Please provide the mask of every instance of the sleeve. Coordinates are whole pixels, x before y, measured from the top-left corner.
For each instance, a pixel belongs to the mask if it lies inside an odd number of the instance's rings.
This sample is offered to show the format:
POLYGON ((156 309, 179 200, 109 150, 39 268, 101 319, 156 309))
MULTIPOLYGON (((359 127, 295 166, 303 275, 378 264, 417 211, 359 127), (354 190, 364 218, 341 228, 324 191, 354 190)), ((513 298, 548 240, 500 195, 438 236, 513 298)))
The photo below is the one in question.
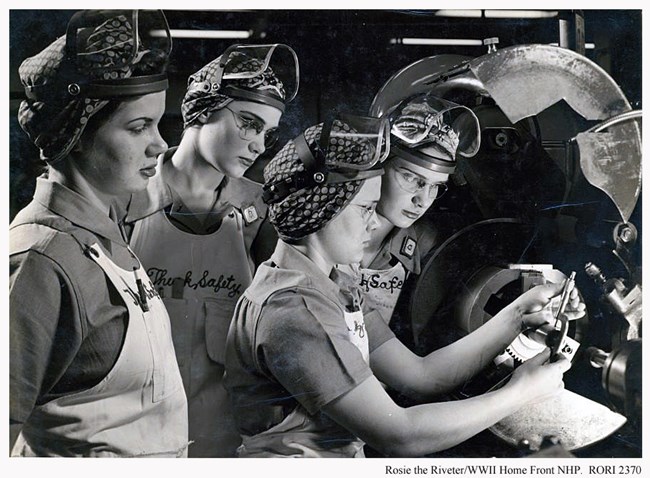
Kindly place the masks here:
POLYGON ((355 345, 350 342, 345 321, 336 305, 315 292, 301 292, 283 291, 271 297, 264 307, 257 329, 257 351, 264 361, 264 366, 284 388, 312 414, 328 403, 349 391, 371 376, 372 372, 355 345))
POLYGON ((418 242, 418 246, 420 253, 420 259, 422 260, 432 252, 434 248, 441 244, 441 235, 435 225, 425 221, 418 221, 414 226, 416 235, 418 242))
POLYGON ((10 326, 10 421, 20 423, 25 421, 40 398, 52 388, 63 373, 79 348, 82 336, 78 309, 70 281, 60 267, 52 260, 38 252, 29 251, 10 256, 9 304, 10 326))

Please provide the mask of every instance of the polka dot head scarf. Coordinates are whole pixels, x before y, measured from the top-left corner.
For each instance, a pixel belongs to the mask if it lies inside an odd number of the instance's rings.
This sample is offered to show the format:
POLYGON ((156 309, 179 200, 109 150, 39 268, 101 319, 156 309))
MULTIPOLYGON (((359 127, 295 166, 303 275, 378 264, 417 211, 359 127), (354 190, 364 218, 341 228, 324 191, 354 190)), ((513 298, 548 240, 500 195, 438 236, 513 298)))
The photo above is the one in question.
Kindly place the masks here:
MULTIPOLYGON (((221 57, 218 57, 189 77, 187 89, 181 105, 181 111, 185 128, 193 125, 202 114, 217 111, 236 99, 248 100, 248 98, 238 96, 234 91, 241 91, 243 95, 247 91, 258 91, 278 99, 277 104, 283 102, 286 98, 284 87, 281 81, 269 66, 258 75, 251 78, 245 78, 224 80, 219 83, 219 74, 221 57)), ((235 51, 230 56, 224 68, 224 74, 235 74, 241 72, 253 72, 261 70, 263 64, 261 60, 249 56, 244 53, 235 51)))
MULTIPOLYGON (((66 36, 62 36, 36 55, 25 60, 19 68, 19 75, 23 86, 27 88, 52 87, 53 95, 21 101, 18 114, 19 124, 39 149, 41 158, 52 165, 68 155, 81 136, 90 118, 109 103, 108 99, 96 99, 84 94, 75 95, 66 93, 67 82, 62 79, 65 70, 66 36)), ((87 81, 126 79, 133 76, 133 66, 139 62, 145 52, 139 51, 134 55, 132 42, 124 41, 132 38, 134 30, 131 17, 125 14, 121 14, 107 19, 97 26, 86 30, 87 35, 78 46, 79 70, 84 72, 87 81), (115 64, 124 66, 115 68, 115 64)), ((167 54, 161 52, 158 61, 160 71, 166 66, 167 54)), ((159 90, 166 89, 166 80, 159 90)), ((71 87, 67 86, 68 93, 71 87)))
MULTIPOLYGON (((347 206, 360 189, 364 179, 355 179, 352 175, 350 180, 331 183, 313 184, 295 191, 280 200, 269 205, 269 219, 276 229, 280 238, 287 241, 295 241, 321 229, 347 206)), ((292 178, 298 173, 306 171, 296 143, 299 138, 288 142, 269 163, 264 170, 265 188, 292 178)), ((367 160, 368 155, 375 153, 361 143, 339 138, 328 143, 325 165, 328 170, 343 170, 345 164, 358 165, 367 160)), ((313 151, 319 143, 323 129, 323 123, 309 128, 302 135, 307 145, 313 151)), ((332 126, 344 130, 350 127, 344 123, 339 122, 332 126)), ((384 171, 379 168, 370 174, 379 175, 384 171)))

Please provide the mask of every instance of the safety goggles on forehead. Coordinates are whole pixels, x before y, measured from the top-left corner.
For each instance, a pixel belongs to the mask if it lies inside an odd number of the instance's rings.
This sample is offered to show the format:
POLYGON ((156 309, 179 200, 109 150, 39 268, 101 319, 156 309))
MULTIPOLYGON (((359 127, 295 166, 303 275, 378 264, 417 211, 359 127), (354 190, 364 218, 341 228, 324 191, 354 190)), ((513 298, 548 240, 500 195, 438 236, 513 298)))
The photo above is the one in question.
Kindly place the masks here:
POLYGON ((210 83, 213 91, 217 90, 231 97, 268 104, 284 111, 285 105, 294 99, 297 94, 299 86, 299 63, 295 51, 290 47, 284 44, 267 44, 263 45, 232 45, 221 55, 218 68, 210 83), (250 86, 241 86, 243 81, 259 79, 258 84, 252 80, 250 86))
POLYGON ((432 143, 438 143, 443 145, 448 149, 455 149, 461 156, 472 157, 477 153, 480 146, 480 127, 478 119, 474 113, 467 107, 428 94, 417 96, 399 104, 390 111, 391 133, 404 144, 411 148, 432 143))
POLYGON ((383 169, 374 167, 386 160, 390 151, 390 133, 388 121, 384 119, 360 116, 341 113, 335 119, 324 124, 318 144, 308 144, 303 133, 293 141, 299 159, 304 164, 304 169, 287 178, 264 186, 263 200, 269 204, 277 202, 296 191, 318 185, 339 183, 366 179, 383 174, 383 169))
POLYGON ((320 147, 321 153, 328 168, 333 169, 355 170, 360 171, 367 170, 386 159, 390 151, 390 126, 387 120, 378 118, 359 116, 340 113, 323 132, 321 136, 320 147))
POLYGON ((86 10, 75 13, 68 23, 65 45, 65 57, 61 66, 60 80, 54 84, 31 88, 27 91, 27 95, 36 99, 44 94, 61 95, 61 89, 70 96, 81 96, 97 99, 104 99, 128 96, 137 96, 164 90, 169 86, 165 69, 171 49, 171 38, 166 18, 162 10, 86 10), (133 76, 129 70, 147 54, 158 55, 157 70, 141 76, 133 76))

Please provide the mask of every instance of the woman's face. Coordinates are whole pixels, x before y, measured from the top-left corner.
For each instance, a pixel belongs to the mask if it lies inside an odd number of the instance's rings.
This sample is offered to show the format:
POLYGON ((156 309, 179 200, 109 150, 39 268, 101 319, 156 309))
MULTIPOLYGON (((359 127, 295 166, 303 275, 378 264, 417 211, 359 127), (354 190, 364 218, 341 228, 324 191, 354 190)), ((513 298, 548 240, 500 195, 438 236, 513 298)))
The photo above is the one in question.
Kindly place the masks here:
POLYGON ((377 206, 377 212, 395 226, 401 228, 405 228, 410 226, 425 213, 435 200, 437 185, 447 182, 449 175, 424 168, 398 158, 394 156, 386 166, 386 172, 383 176, 381 192, 381 197, 377 206))
POLYGON ((268 132, 277 128, 282 114, 280 110, 271 106, 253 102, 241 101, 233 101, 226 106, 212 113, 201 126, 198 136, 198 142, 196 146, 198 155, 222 173, 229 177, 236 178, 243 176, 246 171, 265 150, 265 137, 268 132))
POLYGON ((169 148, 159 133, 158 126, 165 109, 165 92, 162 91, 123 101, 94 131, 83 134, 71 157, 78 169, 92 188, 101 196, 107 198, 125 195, 145 189, 150 178, 155 174, 157 157, 169 148))
POLYGON ((315 233, 319 236, 319 241, 330 260, 335 264, 350 264, 359 262, 363 259, 364 250, 370 239, 370 232, 376 228, 378 223, 375 213, 375 209, 380 196, 381 186, 381 175, 365 180, 359 191, 345 208, 321 230, 315 233))

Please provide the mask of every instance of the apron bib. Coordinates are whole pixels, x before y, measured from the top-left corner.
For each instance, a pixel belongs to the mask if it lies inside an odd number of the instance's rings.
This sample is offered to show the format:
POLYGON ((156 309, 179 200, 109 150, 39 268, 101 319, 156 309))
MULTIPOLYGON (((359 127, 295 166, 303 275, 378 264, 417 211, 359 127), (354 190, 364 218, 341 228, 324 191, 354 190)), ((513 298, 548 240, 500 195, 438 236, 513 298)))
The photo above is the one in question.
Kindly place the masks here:
POLYGON ((125 270, 114 264, 97 243, 88 248, 88 254, 104 272, 128 308, 128 323, 125 337, 119 357, 108 375, 93 388, 56 399, 36 408, 24 426, 13 451, 16 456, 187 456, 187 404, 178 368, 173 357, 169 319, 163 304, 142 268, 132 271, 125 270), (146 297, 146 305, 142 305, 142 297, 146 297))
POLYGON ((384 321, 388 324, 391 318, 406 278, 406 271, 402 264, 398 263, 390 269, 382 270, 359 268, 359 284, 363 292, 366 305, 378 311, 384 321))
POLYGON ((369 364, 369 343, 362 311, 361 310, 354 312, 345 312, 345 319, 349 334, 350 342, 359 349, 365 362, 369 364))
POLYGON ((170 316, 175 353, 188 399, 189 415, 190 457, 234 457, 240 439, 223 382, 226 338, 237 301, 252 279, 252 271, 245 245, 243 232, 244 221, 240 212, 234 209, 225 216, 219 229, 211 234, 199 235, 188 233, 175 227, 162 210, 136 223, 130 244, 144 265, 157 292, 162 297, 170 316))

